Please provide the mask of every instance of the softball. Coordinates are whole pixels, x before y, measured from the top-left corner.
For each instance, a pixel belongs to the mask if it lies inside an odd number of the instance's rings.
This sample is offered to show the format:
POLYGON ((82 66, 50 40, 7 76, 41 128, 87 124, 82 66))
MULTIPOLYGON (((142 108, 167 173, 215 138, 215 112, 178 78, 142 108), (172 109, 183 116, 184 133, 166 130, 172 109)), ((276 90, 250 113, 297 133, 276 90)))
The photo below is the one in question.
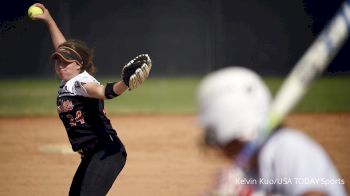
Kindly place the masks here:
POLYGON ((30 19, 31 18, 33 20, 37 20, 33 17, 43 14, 43 10, 40 8, 36 6, 32 5, 33 6, 30 6, 27 13, 30 19))

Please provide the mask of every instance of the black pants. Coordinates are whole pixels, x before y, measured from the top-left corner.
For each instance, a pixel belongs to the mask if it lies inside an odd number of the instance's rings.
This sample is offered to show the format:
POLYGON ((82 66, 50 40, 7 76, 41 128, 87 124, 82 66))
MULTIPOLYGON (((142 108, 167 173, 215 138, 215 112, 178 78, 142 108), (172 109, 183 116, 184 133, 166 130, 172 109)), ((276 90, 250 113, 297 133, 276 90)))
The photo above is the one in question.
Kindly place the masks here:
POLYGON ((100 145, 96 148, 90 153, 84 155, 78 168, 73 179, 70 189, 69 196, 105 196, 112 186, 117 177, 123 168, 125 164, 127 155, 124 146, 117 137, 112 141, 111 141, 106 144, 100 145))

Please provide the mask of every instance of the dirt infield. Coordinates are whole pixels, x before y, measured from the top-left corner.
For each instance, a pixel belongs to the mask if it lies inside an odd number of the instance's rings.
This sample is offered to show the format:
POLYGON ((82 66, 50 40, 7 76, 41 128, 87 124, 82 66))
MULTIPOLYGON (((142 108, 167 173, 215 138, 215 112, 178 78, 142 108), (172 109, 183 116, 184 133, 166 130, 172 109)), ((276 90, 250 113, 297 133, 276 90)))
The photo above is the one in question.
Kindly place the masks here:
MULTIPOLYGON (((113 125, 117 130, 128 151, 128 158, 127 165, 110 191, 109 195, 192 195, 197 195, 210 184, 210 179, 217 169, 226 164, 223 160, 218 160, 208 156, 199 150, 198 143, 200 133, 195 116, 116 116, 111 118, 113 125)), ((0 118, 0 141, 1 145, 0 152, 0 195, 20 196, 24 195, 47 196, 58 196, 67 195, 72 178, 80 160, 79 156, 75 154, 43 153, 38 150, 44 145, 68 145, 65 131, 59 119, 54 117, 31 117, 29 118, 0 118)), ((287 124, 294 128, 302 129, 322 145, 328 152, 338 168, 349 189, 350 177, 350 114, 294 114, 287 118, 287 124)))

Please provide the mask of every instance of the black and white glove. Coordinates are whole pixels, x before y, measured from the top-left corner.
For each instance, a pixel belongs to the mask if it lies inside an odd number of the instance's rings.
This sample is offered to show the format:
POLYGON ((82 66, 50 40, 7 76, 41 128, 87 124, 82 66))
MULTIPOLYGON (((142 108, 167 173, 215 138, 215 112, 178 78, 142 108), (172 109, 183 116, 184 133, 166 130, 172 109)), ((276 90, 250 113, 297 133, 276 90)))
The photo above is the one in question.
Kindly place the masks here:
POLYGON ((136 57, 130 61, 123 67, 121 76, 123 81, 129 88, 129 90, 131 90, 135 89, 139 86, 146 80, 149 75, 150 69, 151 71, 152 63, 150 57, 146 54, 141 54, 136 57))

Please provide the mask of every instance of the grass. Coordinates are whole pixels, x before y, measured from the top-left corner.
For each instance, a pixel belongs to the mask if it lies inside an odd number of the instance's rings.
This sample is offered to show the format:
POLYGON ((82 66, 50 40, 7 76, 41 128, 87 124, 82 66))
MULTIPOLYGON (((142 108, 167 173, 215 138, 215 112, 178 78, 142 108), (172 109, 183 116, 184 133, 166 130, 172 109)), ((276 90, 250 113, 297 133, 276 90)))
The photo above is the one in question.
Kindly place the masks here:
MULTIPOLYGON (((117 98, 105 102, 108 114, 192 114, 196 112, 196 88, 200 81, 200 78, 172 78, 168 79, 154 78, 147 81, 141 88, 128 92, 117 98)), ((22 79, 20 80, 4 80, 0 81, 0 116, 50 116, 57 115, 55 104, 58 84, 58 81, 54 79, 50 80, 29 80, 22 79)), ((302 100, 293 111, 296 112, 350 112, 350 105, 348 102, 350 99, 350 77, 326 77, 317 80, 302 100)), ((265 80, 274 94, 281 84, 282 79, 278 78, 266 78, 265 80)), ((104 79, 100 82, 104 84, 112 80, 104 79)))

